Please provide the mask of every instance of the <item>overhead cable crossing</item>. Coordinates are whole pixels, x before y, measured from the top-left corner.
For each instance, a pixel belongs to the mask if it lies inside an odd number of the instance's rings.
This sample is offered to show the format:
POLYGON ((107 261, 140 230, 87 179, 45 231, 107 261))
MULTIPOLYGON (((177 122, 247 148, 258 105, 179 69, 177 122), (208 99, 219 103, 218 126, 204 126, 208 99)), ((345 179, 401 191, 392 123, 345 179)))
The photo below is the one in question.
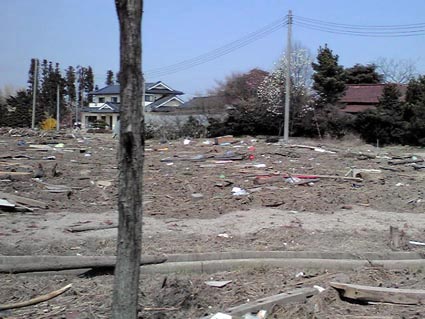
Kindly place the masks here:
POLYGON ((147 70, 146 73, 149 77, 157 77, 182 71, 193 67, 219 58, 241 48, 261 39, 278 30, 286 27, 287 21, 287 17, 278 20, 264 27, 241 38, 211 51, 193 58, 189 59, 164 67, 147 70))
MULTIPOLYGON (((294 15, 296 16, 291 16, 293 25, 301 28, 335 34, 352 36, 385 38, 390 37, 412 37, 425 35, 425 23, 404 24, 390 25, 363 25, 338 23, 309 18, 294 15)), ((195 57, 187 59, 177 63, 162 67, 147 70, 145 73, 148 77, 154 78, 176 73, 210 62, 233 52, 265 37, 287 26, 289 16, 285 16, 265 26, 258 30, 248 34, 237 40, 233 41, 215 49, 195 57)))
POLYGON ((425 23, 397 25, 357 25, 336 23, 302 17, 300 16, 294 16, 294 25, 298 26, 302 28, 336 34, 367 37, 408 37, 425 35, 425 23))

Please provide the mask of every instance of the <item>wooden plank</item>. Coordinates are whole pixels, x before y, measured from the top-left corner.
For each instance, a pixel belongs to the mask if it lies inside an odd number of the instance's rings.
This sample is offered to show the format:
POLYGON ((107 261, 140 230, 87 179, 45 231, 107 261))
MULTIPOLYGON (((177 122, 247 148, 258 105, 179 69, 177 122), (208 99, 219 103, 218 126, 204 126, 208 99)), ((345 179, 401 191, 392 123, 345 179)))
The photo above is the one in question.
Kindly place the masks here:
POLYGON ((110 229, 119 227, 118 226, 118 224, 114 223, 115 224, 107 225, 85 225, 69 227, 66 230, 70 232, 79 232, 92 231, 110 229))
POLYGON ((388 161, 388 164, 391 165, 401 165, 406 164, 419 163, 424 162, 424 159, 407 159, 403 160, 392 160, 388 161))
POLYGON ((299 288, 287 292, 263 298, 247 303, 234 307, 228 308, 224 313, 234 316, 239 316, 247 314, 245 313, 257 312, 261 310, 265 310, 270 311, 276 305, 283 305, 294 302, 304 302, 308 298, 319 293, 317 289, 313 288, 299 288))
MULTIPOLYGON (((362 182, 363 180, 362 178, 352 177, 333 175, 315 175, 295 174, 291 174, 291 177, 296 177, 302 179, 333 179, 338 180, 351 181, 362 182)), ((289 175, 284 175, 282 176, 257 176, 254 181, 254 184, 264 184, 280 182, 284 182, 285 180, 286 179, 290 177, 289 175)))
MULTIPOLYGON (((115 268, 116 258, 115 256, 0 256, 0 273, 19 273, 32 272, 55 271, 74 269, 93 268, 115 268)), ((167 259, 166 257, 147 256, 142 256, 140 265, 144 265, 164 263, 167 259)))
POLYGON ((0 176, 30 176, 34 173, 30 172, 22 172, 6 171, 0 171, 0 176))
POLYGON ((2 192, 0 190, 0 198, 12 201, 23 205, 32 207, 43 208, 43 209, 48 208, 48 205, 44 202, 36 200, 31 199, 24 197, 11 194, 2 192))
POLYGON ((377 302, 412 305, 418 305, 425 304, 425 290, 419 289, 409 289, 387 288, 367 286, 334 282, 329 285, 341 292, 343 297, 365 302, 377 302))

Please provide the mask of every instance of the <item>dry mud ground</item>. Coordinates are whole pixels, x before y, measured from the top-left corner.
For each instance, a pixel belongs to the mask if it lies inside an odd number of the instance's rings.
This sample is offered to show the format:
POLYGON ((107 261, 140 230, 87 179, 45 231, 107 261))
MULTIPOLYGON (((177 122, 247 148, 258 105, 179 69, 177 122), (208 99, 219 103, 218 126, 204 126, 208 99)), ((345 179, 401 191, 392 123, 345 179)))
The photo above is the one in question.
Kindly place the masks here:
MULTIPOLYGON (((409 240, 425 241, 425 223, 424 172, 407 165, 389 165, 392 157, 413 157, 420 159, 425 153, 423 149, 403 147, 377 148, 354 141, 331 141, 293 140, 292 143, 321 147, 317 150, 266 143, 262 138, 245 137, 230 145, 216 146, 203 140, 192 140, 187 146, 180 140, 164 144, 149 139, 146 146, 143 242, 143 253, 152 255, 217 252, 266 251, 348 252, 358 255, 367 252, 383 253, 392 251, 389 245, 389 226, 399 227, 409 240), (365 173, 362 182, 322 178, 312 185, 295 185, 282 180, 275 183, 255 184, 256 176, 271 174, 344 175, 352 169, 381 169, 381 174, 365 173), (246 191, 245 195, 236 196, 231 192, 234 186, 246 191)), ((105 134, 67 133, 57 134, 34 134, 15 136, 6 133, 0 136, 0 172, 36 172, 39 164, 43 166, 44 176, 38 180, 30 177, 8 178, 6 173, 1 174, 0 191, 43 201, 48 204, 48 208, 25 213, 0 211, 0 255, 115 255, 116 228, 75 233, 67 230, 71 227, 113 225, 117 220, 117 168, 116 155, 117 141, 105 134), (51 193, 52 185, 64 185, 70 188, 68 192, 51 193), (31 144, 52 146, 44 150, 32 148, 31 144), (53 177, 51 172, 55 163, 61 175, 53 177), (53 147, 62 142, 64 147, 53 147)), ((421 269, 388 270, 375 265, 345 270, 306 267, 301 264, 281 268, 265 264, 255 267, 240 267, 214 273, 194 273, 144 274, 142 268, 140 318, 199 318, 245 302, 287 291, 297 287, 323 286, 327 290, 303 303, 274 308, 267 318, 366 318, 372 316, 383 318, 425 318, 425 310, 420 306, 399 306, 387 304, 362 305, 344 302, 328 283, 335 281, 386 287, 424 288, 425 276, 421 269), (212 279, 233 280, 225 288, 210 288, 203 282, 212 279), (305 275, 295 277, 301 271, 305 275)), ((47 274, 0 274, 0 304, 25 300, 72 283, 73 287, 65 294, 36 306, 0 312, 0 318, 108 318, 113 277, 107 273, 90 276, 51 273, 47 274)), ((400 250, 422 252, 424 248, 405 244, 400 250)))

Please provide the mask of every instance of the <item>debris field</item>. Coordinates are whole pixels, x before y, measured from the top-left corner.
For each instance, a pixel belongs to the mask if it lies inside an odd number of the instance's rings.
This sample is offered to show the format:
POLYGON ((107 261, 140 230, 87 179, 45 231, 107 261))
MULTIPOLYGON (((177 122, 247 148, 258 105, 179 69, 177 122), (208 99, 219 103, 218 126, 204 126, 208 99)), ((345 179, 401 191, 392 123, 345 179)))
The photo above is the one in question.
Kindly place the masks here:
MULTIPOLYGON (((214 139, 147 140, 145 149, 143 215, 143 244, 140 292, 140 318, 424 318, 425 263, 423 257, 425 245, 424 149, 400 146, 377 148, 352 139, 348 141, 293 139, 287 144, 265 138, 248 136, 240 138, 226 137, 214 139)), ((108 134, 90 134, 82 131, 36 132, 27 129, 3 129, 0 134, 0 318, 108 318, 110 309, 117 224, 117 141, 108 134), (39 297, 33 305, 15 306, 39 297)))

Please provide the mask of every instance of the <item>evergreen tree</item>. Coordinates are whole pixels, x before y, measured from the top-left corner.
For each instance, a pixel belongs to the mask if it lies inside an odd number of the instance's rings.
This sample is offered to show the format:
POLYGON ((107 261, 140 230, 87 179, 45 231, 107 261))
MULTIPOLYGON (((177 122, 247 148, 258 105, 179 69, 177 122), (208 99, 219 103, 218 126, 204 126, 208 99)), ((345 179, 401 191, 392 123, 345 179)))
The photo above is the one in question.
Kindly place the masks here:
POLYGON ((68 98, 68 102, 72 105, 76 100, 76 84, 75 86, 76 78, 75 71, 74 67, 70 66, 69 66, 66 71, 65 82, 66 90, 68 98))
POLYGON ((364 65, 360 64, 355 64, 354 66, 345 70, 345 84, 372 84, 381 83, 383 80, 383 75, 379 74, 376 70, 377 66, 373 64, 364 65))
POLYGON ((374 144, 378 142, 380 145, 391 144, 403 144, 408 140, 409 132, 409 123, 406 118, 404 103, 400 101, 401 94, 396 84, 386 84, 382 95, 376 109, 362 113, 357 119, 357 126, 361 135, 366 141, 374 144))
POLYGON ((86 93, 88 97, 88 102, 91 103, 92 101, 92 95, 90 94, 94 89, 94 75, 93 70, 91 66, 88 66, 87 70, 86 68, 85 79, 85 86, 84 88, 86 93))
POLYGON ((115 84, 114 81, 114 74, 112 70, 108 70, 106 75, 106 79, 105 84, 109 86, 109 85, 113 85, 115 84))
POLYGON ((8 116, 8 121, 7 125, 14 127, 31 127, 32 107, 32 95, 26 90, 21 90, 16 93, 16 96, 12 96, 7 99, 7 105, 6 107, 10 109, 8 116))
POLYGON ((42 64, 42 75, 40 92, 38 101, 40 106, 36 112, 36 121, 38 123, 47 117, 56 117, 57 103, 57 90, 59 84, 59 96, 61 108, 61 115, 64 116, 66 112, 64 96, 66 92, 66 80, 62 77, 59 63, 55 63, 53 66, 53 62, 44 60, 42 64))
POLYGON ((343 67, 338 64, 339 56, 333 54, 332 49, 331 51, 326 44, 325 47, 319 47, 317 58, 317 63, 312 62, 312 67, 315 72, 313 75, 313 88, 319 96, 319 103, 322 107, 327 104, 335 104, 338 100, 345 90, 345 73, 343 67))
POLYGON ((3 103, 3 101, 0 101, 0 127, 10 126, 9 123, 9 114, 8 109, 6 103, 3 103))
POLYGON ((408 143, 415 145, 425 145, 425 76, 421 76, 416 79, 411 80, 408 85, 406 95, 406 107, 409 111, 408 115, 410 124, 409 136, 408 143))
POLYGON ((425 102, 425 75, 421 76, 420 76, 416 79, 411 80, 408 84, 407 90, 406 93, 406 102, 410 104, 414 104, 423 103, 425 102))
MULTIPOLYGON (((37 59, 33 58, 32 60, 31 58, 30 68, 28 74, 28 82, 27 80, 28 86, 28 90, 29 92, 33 92, 34 85, 36 85, 37 87, 36 89, 38 94, 38 85, 39 80, 38 79, 36 84, 35 82, 34 84, 35 78, 35 63, 37 59)), ((37 75, 37 79, 39 78, 39 71, 37 70, 38 71, 37 75)))

